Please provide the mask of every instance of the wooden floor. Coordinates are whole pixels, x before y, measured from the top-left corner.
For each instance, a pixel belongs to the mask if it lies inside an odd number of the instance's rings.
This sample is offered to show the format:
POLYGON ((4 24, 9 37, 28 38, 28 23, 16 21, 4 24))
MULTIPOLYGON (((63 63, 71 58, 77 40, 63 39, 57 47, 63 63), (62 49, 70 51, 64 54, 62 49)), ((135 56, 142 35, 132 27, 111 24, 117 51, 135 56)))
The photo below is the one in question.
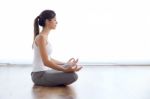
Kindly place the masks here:
POLYGON ((19 66, 13 65, 15 66, 11 66, 7 65, 9 66, 0 66, 0 99, 150 99, 150 66, 83 66, 85 67, 81 70, 83 71, 78 72, 79 77, 78 81, 71 85, 66 87, 50 87, 34 86, 32 82, 30 77, 30 73, 32 68, 31 66, 19 66))

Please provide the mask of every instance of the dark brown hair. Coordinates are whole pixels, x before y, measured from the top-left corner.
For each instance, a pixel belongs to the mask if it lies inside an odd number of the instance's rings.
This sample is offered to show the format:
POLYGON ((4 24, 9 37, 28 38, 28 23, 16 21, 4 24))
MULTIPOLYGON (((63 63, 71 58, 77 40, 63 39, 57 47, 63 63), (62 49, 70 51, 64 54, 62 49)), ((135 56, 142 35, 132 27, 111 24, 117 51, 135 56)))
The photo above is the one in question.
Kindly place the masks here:
POLYGON ((35 38, 39 33, 39 25, 43 27, 45 26, 45 23, 46 19, 50 20, 56 16, 56 13, 52 10, 46 10, 42 11, 40 15, 35 18, 34 23, 34 40, 35 38))

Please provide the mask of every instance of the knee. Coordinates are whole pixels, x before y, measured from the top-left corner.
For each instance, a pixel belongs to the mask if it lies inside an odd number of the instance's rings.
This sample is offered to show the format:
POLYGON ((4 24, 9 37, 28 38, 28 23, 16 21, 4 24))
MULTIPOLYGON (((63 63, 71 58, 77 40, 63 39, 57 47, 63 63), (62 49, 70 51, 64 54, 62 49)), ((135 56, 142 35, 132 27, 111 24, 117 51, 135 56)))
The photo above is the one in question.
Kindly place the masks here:
POLYGON ((72 84, 73 83, 78 79, 78 75, 75 73, 70 73, 70 78, 69 76, 68 83, 66 85, 72 84))
POLYGON ((75 81, 78 79, 78 75, 75 73, 73 73, 74 82, 75 81))

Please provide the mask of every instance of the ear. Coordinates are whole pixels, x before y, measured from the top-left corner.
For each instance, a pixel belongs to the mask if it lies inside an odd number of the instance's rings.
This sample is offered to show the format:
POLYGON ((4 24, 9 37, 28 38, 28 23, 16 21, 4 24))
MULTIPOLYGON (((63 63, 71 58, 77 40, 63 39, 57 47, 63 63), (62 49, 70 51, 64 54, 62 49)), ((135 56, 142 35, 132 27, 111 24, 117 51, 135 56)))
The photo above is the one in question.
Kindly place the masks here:
POLYGON ((46 24, 49 24, 50 22, 47 18, 45 21, 46 24))

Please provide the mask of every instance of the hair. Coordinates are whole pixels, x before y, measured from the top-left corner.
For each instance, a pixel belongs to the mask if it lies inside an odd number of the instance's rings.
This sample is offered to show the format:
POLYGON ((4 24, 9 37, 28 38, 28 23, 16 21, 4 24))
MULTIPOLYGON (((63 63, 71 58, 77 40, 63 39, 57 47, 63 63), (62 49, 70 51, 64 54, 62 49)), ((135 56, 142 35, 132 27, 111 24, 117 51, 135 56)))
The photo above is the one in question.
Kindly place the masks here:
POLYGON ((39 25, 43 27, 45 26, 45 23, 46 19, 50 20, 54 18, 56 15, 56 13, 52 10, 45 10, 41 12, 40 15, 35 18, 34 23, 34 40, 35 38, 39 33, 39 25))

